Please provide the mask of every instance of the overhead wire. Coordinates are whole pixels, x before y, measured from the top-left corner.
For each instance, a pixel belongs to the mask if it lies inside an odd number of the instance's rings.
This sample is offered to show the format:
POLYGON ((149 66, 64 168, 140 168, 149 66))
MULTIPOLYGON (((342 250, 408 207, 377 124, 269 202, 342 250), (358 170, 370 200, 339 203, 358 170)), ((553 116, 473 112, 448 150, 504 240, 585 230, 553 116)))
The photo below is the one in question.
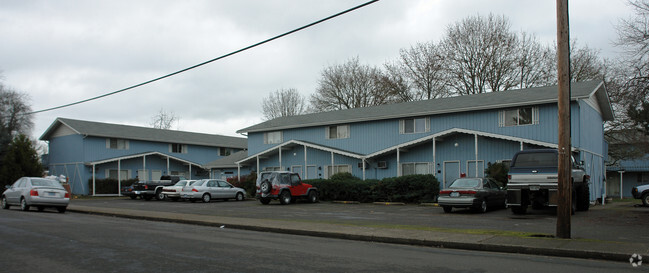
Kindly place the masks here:
POLYGON ((191 70, 199 67, 225 58, 242 52, 267 43, 313 26, 350 12, 372 4, 380 0, 372 0, 340 12, 322 19, 273 37, 254 44, 229 53, 189 67, 177 71, 160 77, 137 84, 118 90, 94 97, 58 106, 35 111, 24 114, 28 115, 51 111, 76 105, 95 100, 117 94, 142 86, 191 70))

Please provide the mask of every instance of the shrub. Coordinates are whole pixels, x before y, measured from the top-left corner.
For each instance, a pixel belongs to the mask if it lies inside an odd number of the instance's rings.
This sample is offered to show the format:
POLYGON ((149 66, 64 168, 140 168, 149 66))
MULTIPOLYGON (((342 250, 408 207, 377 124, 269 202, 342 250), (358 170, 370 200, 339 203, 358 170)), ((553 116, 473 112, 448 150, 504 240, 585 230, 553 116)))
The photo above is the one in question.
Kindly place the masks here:
POLYGON ((509 170, 507 165, 503 163, 495 163, 493 164, 489 162, 488 165, 487 169, 485 171, 486 176, 492 178, 504 187, 507 185, 508 179, 507 180, 509 170))
MULTIPOLYGON (((134 179, 122 180, 119 185, 117 179, 96 179, 95 182, 96 189, 95 190, 95 194, 119 194, 118 185, 122 187, 127 187, 133 184, 138 182, 138 179, 134 179)), ((88 181, 89 189, 89 193, 92 194, 93 192, 93 181, 91 177, 88 181)))
POLYGON ((391 178, 386 178, 382 180, 362 180, 347 173, 332 175, 331 179, 319 179, 305 180, 304 183, 311 184, 318 188, 320 199, 324 201, 331 200, 340 200, 366 202, 384 201, 393 202, 403 202, 412 203, 432 201, 439 192, 439 183, 433 175, 413 175, 391 178))
POLYGON ((243 188, 246 192, 246 193, 249 197, 253 197, 255 196, 256 188, 256 183, 257 175, 256 173, 252 173, 249 175, 241 176, 240 182, 238 176, 227 178, 227 181, 231 184, 236 187, 243 188))

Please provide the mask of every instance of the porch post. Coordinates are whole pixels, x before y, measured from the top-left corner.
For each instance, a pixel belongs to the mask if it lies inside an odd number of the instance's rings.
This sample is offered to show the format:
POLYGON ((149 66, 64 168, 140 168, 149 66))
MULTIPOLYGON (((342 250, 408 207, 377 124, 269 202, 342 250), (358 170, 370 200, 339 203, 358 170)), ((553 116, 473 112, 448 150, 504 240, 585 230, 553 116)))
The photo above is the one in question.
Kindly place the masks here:
POLYGON ((365 164, 365 158, 363 158, 361 159, 362 167, 362 173, 363 181, 367 180, 366 179, 365 164))
POLYGON ((240 164, 237 164, 237 173, 238 181, 241 182, 240 173, 240 164))
POLYGON ((280 171, 283 171, 282 160, 282 149, 280 145, 278 149, 279 151, 279 165, 280 171))
POLYGON ((169 158, 167 155, 166 160, 167 162, 166 163, 167 171, 167 175, 170 175, 170 170, 169 172, 170 166, 169 158))
POLYGON ((396 149, 397 155, 397 177, 400 177, 401 176, 400 161, 400 149, 398 148, 396 149))
POLYGON ((332 151, 331 153, 331 173, 329 173, 329 179, 335 172, 334 158, 334 154, 332 151))
POLYGON ((122 160, 118 159, 118 189, 122 190, 121 189, 121 161, 122 160))
POLYGON ((148 177, 148 172, 146 170, 146 155, 144 155, 143 158, 143 170, 145 173, 144 181, 145 180, 149 180, 148 177))
POLYGON ((479 168, 478 167, 478 135, 476 134, 474 134, 475 150, 475 171, 476 177, 481 177, 478 173, 479 168))
POLYGON ((192 177, 191 179, 192 172, 191 174, 192 167, 191 169, 192 165, 193 164, 189 163, 189 178, 191 181, 192 177))
POLYGON ((433 167, 432 174, 436 177, 436 144, 436 139, 434 136, 432 140, 433 142, 433 167))
POLYGON ((259 157, 257 154, 256 159, 257 170, 256 168, 257 174, 261 173, 260 172, 260 168, 259 170, 260 166, 259 157))
MULTIPOLYGON (((93 176, 92 181, 93 179, 93 190, 92 195, 95 196, 95 192, 96 184, 95 185, 96 179, 95 181, 96 173, 96 164, 93 164, 92 167, 93 167, 92 172, 93 176)), ((121 187, 120 189, 120 197, 121 195, 121 187)))
POLYGON ((304 178, 307 179, 308 179, 308 174, 307 151, 307 147, 306 145, 302 146, 304 147, 304 178))
POLYGON ((620 174, 620 200, 624 199, 623 198, 623 173, 626 171, 622 170, 617 172, 620 174))

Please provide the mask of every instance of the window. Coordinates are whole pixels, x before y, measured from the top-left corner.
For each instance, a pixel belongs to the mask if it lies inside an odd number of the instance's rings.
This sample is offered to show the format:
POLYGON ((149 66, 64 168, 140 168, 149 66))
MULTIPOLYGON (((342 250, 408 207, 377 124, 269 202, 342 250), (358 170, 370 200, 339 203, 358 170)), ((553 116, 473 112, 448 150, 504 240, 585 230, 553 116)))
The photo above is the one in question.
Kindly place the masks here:
POLYGON ((173 153, 187 153, 187 145, 181 144, 173 143, 171 144, 170 145, 170 152, 173 153))
POLYGON ((649 173, 645 172, 641 172, 643 173, 638 173, 637 177, 638 179, 638 183, 642 184, 647 183, 649 183, 649 173))
POLYGON ((282 142, 282 132, 280 131, 276 131, 274 132, 270 132, 264 133, 264 144, 278 144, 282 142))
POLYGON ((220 147, 218 152, 219 154, 219 156, 229 156, 231 153, 230 149, 224 148, 225 147, 220 147))
POLYGON ((349 125, 340 125, 336 126, 330 126, 326 127, 326 132, 325 130, 326 138, 327 139, 338 139, 349 138, 350 136, 350 132, 349 125))
POLYGON ((263 171, 280 171, 280 167, 276 166, 272 166, 270 167, 265 167, 264 166, 263 171))
POLYGON ((403 134, 419 133, 428 132, 430 131, 430 119, 428 118, 414 118, 410 119, 406 119, 400 120, 400 133, 403 134))
POLYGON ((502 127, 511 126, 530 125, 539 123, 538 118, 538 107, 526 107, 522 108, 513 109, 505 110, 501 110, 499 113, 499 126, 502 127))
POLYGON ((112 138, 108 138, 106 141, 106 146, 108 149, 127 150, 129 149, 128 140, 122 139, 112 138))
POLYGON ((401 175, 405 175, 424 174, 430 174, 429 167, 429 163, 425 162, 423 163, 402 163, 401 166, 402 170, 401 175))
POLYGON ((326 171, 325 178, 327 179, 331 177, 333 175, 339 173, 351 173, 351 165, 335 165, 332 170, 332 166, 330 165, 328 166, 326 166, 326 171))
MULTIPOLYGON (((107 172, 106 177, 110 179, 114 179, 116 180, 118 179, 118 170, 116 169, 108 169, 107 172)), ((126 180, 130 178, 129 174, 129 170, 120 170, 120 176, 119 178, 122 180, 126 180)))

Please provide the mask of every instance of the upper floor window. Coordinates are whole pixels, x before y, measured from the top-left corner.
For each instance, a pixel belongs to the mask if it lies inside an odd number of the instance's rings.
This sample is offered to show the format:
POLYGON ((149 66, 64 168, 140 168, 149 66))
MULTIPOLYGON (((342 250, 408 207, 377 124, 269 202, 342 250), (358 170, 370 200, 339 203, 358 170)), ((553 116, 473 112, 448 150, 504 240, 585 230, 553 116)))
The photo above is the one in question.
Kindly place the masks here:
POLYGON ((521 108, 503 110, 499 111, 499 127, 512 126, 539 124, 538 117, 539 116, 538 107, 523 107, 521 108))
POLYGON ((335 126, 330 126, 326 127, 326 132, 325 130, 326 138, 327 139, 338 139, 349 138, 350 136, 350 132, 349 125, 339 125, 335 126))
POLYGON ((428 132, 430 131, 430 120, 427 116, 426 118, 414 118, 404 119, 400 120, 400 133, 403 134, 419 133, 428 132))
POLYGON ((221 147, 219 149, 219 156, 229 156, 231 154, 231 150, 227 148, 221 147))
POLYGON ((173 153, 187 153, 187 145, 183 144, 172 143, 171 145, 170 143, 170 152, 173 153))
POLYGON ((122 139, 112 138, 108 138, 106 141, 106 148, 110 149, 127 150, 129 149, 129 144, 128 140, 122 139))
POLYGON ((275 132, 270 132, 264 133, 264 144, 278 144, 282 142, 282 132, 280 131, 273 131, 275 132))

